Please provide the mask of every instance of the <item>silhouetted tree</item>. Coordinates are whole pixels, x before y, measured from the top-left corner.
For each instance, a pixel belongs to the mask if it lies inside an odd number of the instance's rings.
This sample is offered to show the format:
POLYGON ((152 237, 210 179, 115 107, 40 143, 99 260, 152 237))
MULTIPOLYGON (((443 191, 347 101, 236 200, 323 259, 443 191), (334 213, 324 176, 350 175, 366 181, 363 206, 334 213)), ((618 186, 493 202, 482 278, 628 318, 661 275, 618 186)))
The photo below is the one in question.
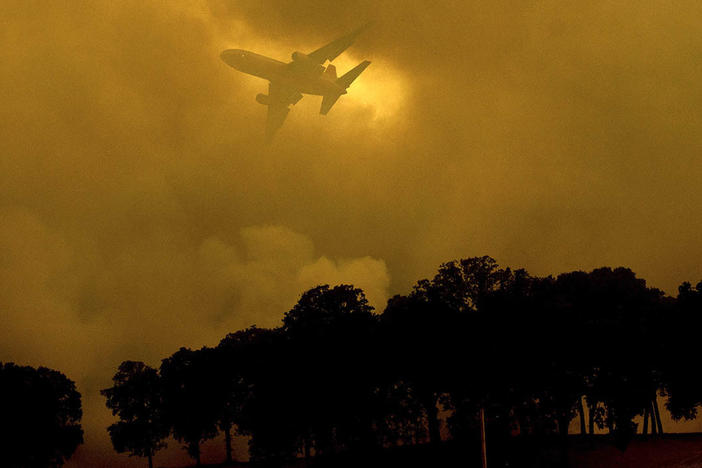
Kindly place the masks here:
POLYGON ((237 419, 238 432, 249 437, 249 453, 252 461, 277 466, 294 457, 302 442, 302 429, 305 425, 305 414, 296 398, 298 385, 304 385, 303 377, 298 371, 302 364, 291 355, 290 347, 281 329, 269 329, 253 327, 227 336, 219 345, 237 357, 243 382, 248 388, 237 419))
POLYGON ((120 364, 117 372, 113 378, 113 386, 100 392, 106 399, 106 406, 111 409, 113 414, 119 417, 120 421, 109 426, 108 430, 113 446, 118 453, 129 452, 130 456, 147 457, 149 468, 153 468, 153 456, 160 449, 166 446, 164 439, 169 435, 169 429, 163 419, 163 408, 161 380, 157 370, 146 365, 142 362, 125 361, 120 364))
MULTIPOLYGON (((514 355, 510 352, 512 341, 503 338, 510 323, 505 314, 503 304, 498 306, 492 298, 498 291, 507 289, 527 273, 502 269, 491 257, 474 257, 443 263, 432 280, 420 280, 411 295, 423 302, 434 315, 440 314, 443 318, 435 321, 444 323, 441 334, 431 327, 426 330, 434 330, 432 341, 438 344, 438 349, 442 354, 433 361, 441 368, 440 373, 448 390, 456 413, 451 422, 454 430, 458 430, 461 425, 471 426, 479 407, 487 407, 496 412, 497 402, 503 399, 502 394, 512 388, 505 380, 509 375, 506 366, 514 355)), ((434 390, 432 394, 426 395, 424 404, 429 412, 429 430, 432 441, 438 439, 438 425, 434 408, 440 393, 434 390)), ((441 381, 431 377, 427 382, 441 381)))
MULTIPOLYGON (((431 442, 436 443, 441 441, 437 406, 440 395, 449 390, 448 380, 456 371, 454 366, 455 346, 459 343, 457 314, 442 303, 431 301, 423 291, 416 292, 408 296, 396 296, 390 299, 381 318, 382 330, 382 341, 385 346, 382 358, 386 360, 386 386, 389 390, 388 397, 401 397, 400 402, 388 402, 399 409, 415 407, 408 398, 414 399, 423 410, 420 415, 413 411, 415 418, 420 417, 423 424, 427 425, 426 431, 417 431, 417 437, 422 433, 428 433, 431 442)), ((416 427, 417 420, 401 418, 409 427, 416 427)), ((396 418, 400 415, 388 414, 392 418, 396 418)))
POLYGON ((210 348, 204 348, 194 351, 186 348, 182 348, 170 357, 163 360, 161 365, 160 372, 163 385, 164 420, 172 430, 174 437, 179 441, 184 443, 188 454, 196 461, 196 465, 200 467, 200 443, 217 435, 217 423, 220 417, 219 408, 219 402, 213 396, 215 379, 214 375, 215 371, 212 367, 214 351, 210 348))
POLYGON ((37 369, 26 366, 18 366, 12 363, 0 364, 0 444, 0 451, 2 455, 2 465, 12 468, 61 466, 75 451, 83 441, 83 433, 80 423, 82 415, 80 393, 76 391, 75 384, 62 373, 43 367, 37 369))
POLYGON ((618 446, 624 448, 636 431, 635 416, 643 414, 656 398, 658 389, 663 386, 660 372, 662 347, 657 333, 663 324, 661 317, 662 292, 656 289, 648 288, 645 281, 626 268, 599 268, 589 274, 590 287, 587 299, 583 299, 580 308, 587 310, 585 325, 588 334, 596 335, 599 345, 590 350, 588 378, 591 384, 588 399, 601 402, 605 410, 605 423, 612 429, 618 446))
MULTIPOLYGON (((456 312, 460 326, 446 327, 444 350, 461 339, 450 335, 451 328, 460 329, 466 337, 460 346, 448 353, 455 369, 464 368, 466 372, 451 372, 447 369, 438 370, 438 376, 426 380, 436 385, 444 378, 454 375, 450 384, 454 415, 451 419, 454 435, 461 432, 461 425, 469 426, 479 406, 486 407, 494 429, 497 419, 504 421, 501 432, 506 435, 512 427, 518 426, 521 432, 539 433, 557 430, 566 442, 570 420, 579 411, 584 426, 583 394, 592 408, 600 404, 604 412, 592 411, 594 421, 610 426, 618 445, 624 447, 635 430, 633 418, 651 404, 661 383, 658 358, 660 347, 654 332, 660 321, 661 291, 649 288, 629 270, 602 268, 589 273, 573 272, 556 278, 532 278, 523 270, 502 269, 489 256, 456 261, 443 264, 434 279, 420 281, 411 295, 418 302, 409 307, 407 299, 391 304, 386 312, 391 313, 393 309, 425 309, 424 316, 447 310, 456 312), (595 348, 578 345, 591 342, 594 336, 601 345, 595 348), (641 343, 652 344, 641 349, 641 343)), ((427 341, 434 332, 428 319, 424 319, 427 341)))
POLYGON ((426 412, 419 399, 414 393, 414 388, 406 382, 397 379, 397 374, 386 367, 387 371, 385 378, 381 379, 377 388, 378 396, 376 403, 378 407, 375 412, 378 416, 376 423, 377 436, 382 446, 412 445, 421 442, 428 437, 426 412))
MULTIPOLYGON (((271 331, 254 327, 228 334, 217 346, 215 356, 216 360, 215 367, 217 372, 215 389, 216 397, 219 407, 219 428, 225 433, 225 441, 226 461, 232 463, 232 434, 235 425, 238 432, 243 433, 246 426, 245 417, 245 410, 253 398, 254 383, 261 372, 266 372, 268 363, 260 361, 269 353, 257 354, 257 351, 266 346, 264 337, 271 331)), ((272 343, 268 343, 268 351, 271 351, 272 343)))
POLYGON ((376 438, 373 430, 375 417, 371 410, 378 407, 373 403, 375 392, 375 361, 374 348, 377 319, 362 290, 349 285, 341 285, 331 288, 327 285, 322 285, 305 292, 294 307, 284 317, 282 330, 289 346, 289 357, 294 357, 299 364, 296 369, 297 383, 292 386, 304 426, 300 435, 302 439, 312 443, 318 453, 360 447, 367 448, 375 444, 376 438))
POLYGON ((542 350, 539 362, 549 363, 550 370, 536 374, 536 382, 553 397, 561 434, 565 437, 570 418, 580 411, 581 427, 585 425, 581 397, 586 396, 590 414, 590 434, 594 431, 594 424, 610 428, 619 447, 624 448, 637 429, 632 419, 649 408, 661 383, 658 370, 660 347, 654 332, 660 324, 661 291, 647 287, 645 282, 627 268, 600 268, 589 273, 575 272, 560 274, 556 280, 545 282, 538 298, 539 304, 534 315, 538 323, 533 332, 538 342, 548 342, 551 347, 542 350), (598 346, 587 346, 595 340, 598 346))
POLYGON ((702 402, 702 375, 698 361, 698 344, 696 340, 696 334, 702 327, 702 281, 693 287, 689 282, 684 282, 678 289, 678 295, 676 301, 669 305, 665 328, 663 333, 664 351, 664 362, 663 369, 667 399, 666 407, 670 412, 674 420, 684 419, 689 420, 697 417, 698 407, 702 402))

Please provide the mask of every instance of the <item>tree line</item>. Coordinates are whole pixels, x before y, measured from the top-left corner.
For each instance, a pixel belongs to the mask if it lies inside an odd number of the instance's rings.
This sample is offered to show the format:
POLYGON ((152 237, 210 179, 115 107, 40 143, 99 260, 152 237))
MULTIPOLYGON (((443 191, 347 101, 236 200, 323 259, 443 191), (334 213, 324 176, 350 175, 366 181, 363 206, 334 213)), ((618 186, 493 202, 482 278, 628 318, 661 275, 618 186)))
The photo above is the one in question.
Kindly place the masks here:
POLYGON ((101 392, 119 421, 108 428, 115 450, 148 458, 148 464, 170 434, 180 441, 199 466, 201 443, 224 432, 226 461, 232 462, 232 435, 249 435, 249 455, 253 462, 280 464, 295 457, 317 457, 344 452, 426 443, 437 444, 444 438, 467 440, 475 435, 479 409, 486 411, 491 437, 516 438, 567 437, 570 421, 577 417, 582 435, 593 434, 597 429, 608 431, 614 444, 624 449, 637 431, 636 416, 644 416, 643 432, 663 432, 657 395, 666 397, 665 406, 674 419, 693 419, 702 400, 702 379, 693 364, 695 337, 702 324, 702 285, 681 284, 677 298, 668 297, 625 268, 600 268, 588 273, 576 271, 553 277, 532 277, 526 271, 500 267, 491 257, 476 257, 443 263, 433 278, 418 281, 409 294, 392 297, 382 313, 375 313, 362 291, 350 285, 320 286, 304 292, 276 329, 253 327, 226 335, 216 348, 180 349, 154 369, 140 362, 123 361, 114 377, 114 386, 101 392), (441 418, 446 419, 447 433, 441 434, 441 418))

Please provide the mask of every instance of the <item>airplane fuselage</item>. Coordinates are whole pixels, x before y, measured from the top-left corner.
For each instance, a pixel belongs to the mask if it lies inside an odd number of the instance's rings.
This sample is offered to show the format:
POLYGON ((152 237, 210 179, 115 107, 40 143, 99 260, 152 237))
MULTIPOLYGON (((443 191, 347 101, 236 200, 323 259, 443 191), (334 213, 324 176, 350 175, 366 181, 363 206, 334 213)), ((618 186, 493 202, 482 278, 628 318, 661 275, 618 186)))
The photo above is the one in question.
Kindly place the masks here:
POLYGON ((256 76, 295 90, 303 94, 324 96, 331 94, 346 94, 346 90, 338 85, 334 81, 324 78, 324 67, 311 61, 306 60, 304 55, 288 64, 253 52, 236 49, 225 50, 221 55, 222 60, 232 67, 244 73, 256 76))

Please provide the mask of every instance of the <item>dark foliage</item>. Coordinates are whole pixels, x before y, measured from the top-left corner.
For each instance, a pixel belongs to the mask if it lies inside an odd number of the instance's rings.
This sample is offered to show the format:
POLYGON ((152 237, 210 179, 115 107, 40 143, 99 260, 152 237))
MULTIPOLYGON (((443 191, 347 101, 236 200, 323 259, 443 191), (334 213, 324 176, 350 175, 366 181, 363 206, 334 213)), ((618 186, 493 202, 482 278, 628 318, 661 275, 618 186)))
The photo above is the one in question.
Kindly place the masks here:
POLYGON ((670 304, 662 340, 664 347, 664 376, 665 388, 668 398, 666 406, 674 419, 694 419, 697 415, 697 408, 702 402, 702 374, 700 370, 698 344, 693 334, 702 328, 702 281, 693 287, 690 283, 686 282, 679 287, 679 293, 676 301, 670 304))
POLYGON ((82 416, 81 403, 81 395, 76 391, 75 384, 62 373, 43 367, 37 369, 26 366, 18 366, 12 363, 0 364, 0 450, 2 454, 2 466, 13 468, 36 468, 60 466, 69 459, 83 440, 83 433, 80 422, 82 416))
POLYGON ((218 361, 214 358, 215 350, 208 348, 194 351, 189 349, 182 348, 170 357, 163 360, 160 370, 162 385, 164 420, 177 440, 184 443, 188 454, 200 465, 200 445, 203 441, 213 438, 217 433, 217 424, 221 416, 221 405, 217 398, 212 398, 213 389, 217 386, 218 369, 213 365, 218 361))
POLYGON ((164 420, 161 380, 157 370, 148 366, 141 362, 124 361, 113 378, 114 386, 100 392, 106 399, 106 406, 111 409, 113 414, 119 417, 120 421, 110 426, 108 430, 114 449, 120 453, 129 452, 130 456, 148 457, 149 468, 153 466, 152 459, 156 451, 166 446, 164 439, 169 435, 169 429, 164 420))
MULTIPOLYGON (((304 293, 276 329, 251 328, 227 335, 216 348, 193 351, 184 348, 162 362, 160 386, 154 385, 162 394, 164 420, 176 438, 184 442, 190 454, 198 461, 200 443, 221 431, 225 433, 227 461, 231 461, 231 438, 234 433, 249 436, 252 461, 277 467, 299 457, 335 463, 365 454, 381 461, 383 453, 446 453, 445 440, 452 439, 450 452, 465 446, 477 451, 479 411, 485 411, 492 463, 518 465, 519 461, 552 458, 551 464, 566 466, 569 424, 578 417, 581 434, 592 436, 596 428, 608 430, 611 443, 624 450, 638 429, 634 419, 642 414, 653 430, 662 431, 656 398, 665 392, 673 418, 693 418, 702 399, 702 381, 693 361, 694 343, 683 335, 702 326, 702 285, 682 284, 678 298, 666 298, 627 268, 600 268, 588 273, 579 271, 543 278, 530 276, 526 271, 502 268, 491 257, 476 257, 444 263, 433 278, 419 281, 409 294, 392 297, 382 315, 374 313, 361 290, 349 285, 319 286, 304 293), (423 445, 431 448, 415 452, 406 449, 423 445)), ((475 453, 462 453, 468 461, 475 453)))

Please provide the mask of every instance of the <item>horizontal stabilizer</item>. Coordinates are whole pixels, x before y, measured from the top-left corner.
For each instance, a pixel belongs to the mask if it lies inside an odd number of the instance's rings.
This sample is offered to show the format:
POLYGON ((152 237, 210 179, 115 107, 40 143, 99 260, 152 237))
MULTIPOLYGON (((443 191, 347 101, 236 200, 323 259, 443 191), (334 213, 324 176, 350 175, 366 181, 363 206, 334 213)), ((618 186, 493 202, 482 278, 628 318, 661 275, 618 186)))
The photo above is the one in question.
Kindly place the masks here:
POLYGON ((324 95, 320 111, 320 114, 326 115, 336 102, 342 94, 334 94, 332 95, 324 95))
MULTIPOLYGON (((319 114, 326 115, 342 94, 346 94, 346 90, 357 77, 370 65, 371 61, 364 61, 335 81, 340 89, 338 94, 330 94, 323 97, 322 105, 319 114)), ((335 74, 335 69, 332 70, 335 74)), ((332 68, 332 65, 328 66, 332 68)))
POLYGON ((339 78, 336 83, 344 89, 348 88, 355 79, 370 65, 371 61, 364 61, 348 72, 339 78))

